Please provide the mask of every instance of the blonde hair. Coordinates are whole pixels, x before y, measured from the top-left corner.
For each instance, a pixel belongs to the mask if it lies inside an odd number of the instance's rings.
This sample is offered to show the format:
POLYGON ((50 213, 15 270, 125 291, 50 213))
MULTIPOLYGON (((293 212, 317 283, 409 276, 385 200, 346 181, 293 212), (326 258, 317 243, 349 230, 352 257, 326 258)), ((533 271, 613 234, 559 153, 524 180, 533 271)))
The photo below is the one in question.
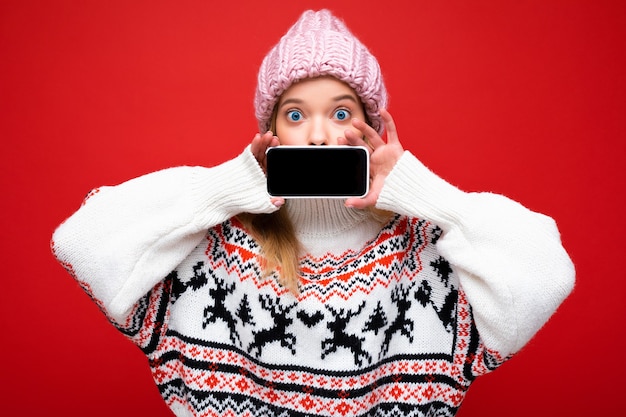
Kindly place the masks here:
POLYGON ((301 245, 295 233, 294 226, 287 214, 287 210, 280 210, 269 214, 261 214, 241 213, 237 217, 257 241, 261 249, 263 272, 264 278, 276 271, 279 283, 295 295, 299 295, 299 288, 298 284, 301 273, 299 263, 299 258, 301 250, 301 245))
MULTIPOLYGON (((301 274, 300 261, 302 246, 296 235, 294 226, 285 209, 281 209, 273 213, 267 214, 240 213, 237 217, 244 226, 257 241, 261 249, 263 272, 265 278, 275 271, 278 276, 278 282, 296 296, 299 294, 299 283, 301 274)), ((366 209, 375 221, 379 222, 381 227, 391 220, 394 213, 371 207, 366 209)))

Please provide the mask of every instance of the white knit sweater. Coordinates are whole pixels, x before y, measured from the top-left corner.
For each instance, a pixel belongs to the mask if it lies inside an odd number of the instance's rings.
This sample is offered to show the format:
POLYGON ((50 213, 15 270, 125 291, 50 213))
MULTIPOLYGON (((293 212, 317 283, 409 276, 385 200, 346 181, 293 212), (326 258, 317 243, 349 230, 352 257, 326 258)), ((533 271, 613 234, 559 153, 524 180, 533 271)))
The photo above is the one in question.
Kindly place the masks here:
POLYGON ((52 243, 54 254, 94 299, 114 323, 148 355, 156 382, 166 402, 178 416, 223 415, 395 415, 454 415, 474 378, 498 366, 528 342, 570 292, 574 283, 574 268, 563 247, 554 221, 498 194, 461 192, 431 172, 407 151, 387 178, 376 207, 398 214, 383 229, 366 211, 345 208, 341 200, 290 200, 285 206, 303 245, 301 293, 297 299, 277 284, 274 276, 263 280, 258 246, 234 216, 240 212, 269 213, 276 210, 265 191, 265 176, 248 148, 241 155, 216 167, 179 167, 152 173, 115 186, 95 189, 79 210, 56 229, 52 243))

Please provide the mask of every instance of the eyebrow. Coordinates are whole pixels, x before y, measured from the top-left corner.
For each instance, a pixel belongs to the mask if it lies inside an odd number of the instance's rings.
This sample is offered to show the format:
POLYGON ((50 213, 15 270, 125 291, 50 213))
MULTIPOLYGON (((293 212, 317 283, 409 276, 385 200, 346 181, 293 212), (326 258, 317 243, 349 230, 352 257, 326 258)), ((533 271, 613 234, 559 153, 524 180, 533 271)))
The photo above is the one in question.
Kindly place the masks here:
MULTIPOLYGON (((348 94, 344 94, 344 95, 337 96, 331 99, 334 101, 337 102, 348 99, 358 105, 358 102, 356 98, 352 95, 348 94)), ((305 102, 306 101, 298 98, 289 98, 280 104, 280 108, 284 107, 285 105, 292 104, 301 104, 305 102)))
POLYGON ((333 98, 334 101, 341 101, 347 99, 352 101, 357 104, 358 104, 358 100, 352 95, 348 94, 344 94, 346 95, 341 95, 333 98))
POLYGON ((304 101, 300 99, 294 98, 286 99, 286 100, 280 104, 280 108, 284 107, 285 105, 292 104, 302 104, 304 101))

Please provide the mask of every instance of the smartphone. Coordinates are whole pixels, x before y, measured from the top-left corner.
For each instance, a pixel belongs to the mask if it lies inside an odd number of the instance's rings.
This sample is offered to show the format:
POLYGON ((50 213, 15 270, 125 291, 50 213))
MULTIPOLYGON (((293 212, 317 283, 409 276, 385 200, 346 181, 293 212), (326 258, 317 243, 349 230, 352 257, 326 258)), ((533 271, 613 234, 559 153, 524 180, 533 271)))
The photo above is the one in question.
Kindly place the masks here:
POLYGON ((268 148, 266 155, 267 191, 272 196, 291 198, 337 198, 362 197, 366 195, 369 189, 369 153, 365 147, 357 146, 339 146, 280 146, 268 148))

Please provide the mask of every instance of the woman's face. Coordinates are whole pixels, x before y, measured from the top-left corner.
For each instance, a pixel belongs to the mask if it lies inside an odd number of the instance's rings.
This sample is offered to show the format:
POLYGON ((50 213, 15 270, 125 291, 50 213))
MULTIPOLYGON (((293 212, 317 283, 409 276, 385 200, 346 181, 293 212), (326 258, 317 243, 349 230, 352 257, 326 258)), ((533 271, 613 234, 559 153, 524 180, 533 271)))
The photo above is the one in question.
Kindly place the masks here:
POLYGON ((275 133, 279 140, 281 145, 336 145, 338 137, 345 137, 344 131, 351 129, 360 135, 360 132, 353 127, 351 121, 354 118, 366 120, 362 104, 354 90, 344 83, 332 77, 323 77, 304 80, 294 84, 284 92, 278 103, 276 115, 275 133))

